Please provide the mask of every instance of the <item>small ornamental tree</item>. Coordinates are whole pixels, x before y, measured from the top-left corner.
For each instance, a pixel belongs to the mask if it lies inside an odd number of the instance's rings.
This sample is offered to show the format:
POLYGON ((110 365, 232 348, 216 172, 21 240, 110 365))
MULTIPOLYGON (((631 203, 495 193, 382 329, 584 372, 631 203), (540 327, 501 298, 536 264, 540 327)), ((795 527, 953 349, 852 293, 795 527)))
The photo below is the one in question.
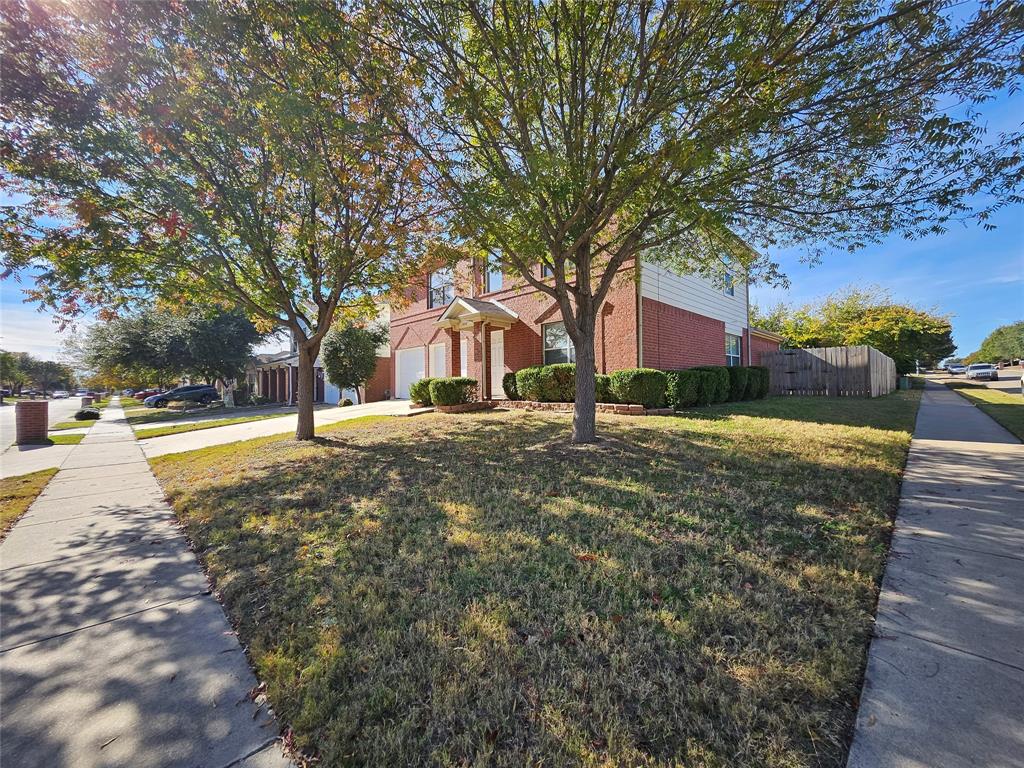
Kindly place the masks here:
POLYGON ((331 329, 325 336, 321 350, 321 359, 327 378, 342 390, 351 389, 356 391, 357 400, 361 401, 359 390, 373 375, 378 361, 378 349, 389 341, 389 334, 387 330, 378 326, 363 327, 359 325, 350 324, 331 329))
POLYGON ((5 96, 0 102, 0 153, 8 191, 20 194, 20 205, 4 208, 0 249, 7 269, 42 263, 47 266, 31 295, 59 313, 70 316, 92 305, 109 313, 163 298, 175 303, 228 304, 241 308, 263 332, 287 327, 298 344, 298 439, 313 437, 314 360, 339 308, 368 304, 390 284, 400 284, 420 260, 419 236, 424 216, 418 181, 421 167, 408 140, 387 130, 382 115, 401 114, 409 88, 391 50, 355 34, 353 23, 363 9, 272 2, 222 3, 45 2, 14 0, 0 4, 5 96), (311 42, 326 24, 332 33, 329 51, 311 42))
POLYGON ((939 2, 900 2, 890 7, 839 0, 788 0, 766 4, 613 0, 601 3, 386 0, 388 26, 375 23, 365 33, 400 50, 421 88, 415 123, 403 130, 429 160, 432 179, 449 204, 451 229, 557 305, 577 354, 573 441, 595 440, 595 321, 620 271, 641 257, 726 281, 725 270, 750 278, 776 279, 775 267, 749 247, 804 246, 812 259, 827 247, 854 248, 896 231, 911 238, 940 231, 952 217, 985 219, 993 208, 1018 197, 1023 162, 1019 132, 984 139, 981 116, 972 110, 945 111, 942 104, 980 102, 1018 83, 1023 17, 1012 3, 984 3, 954 10, 939 2), (542 279, 538 262, 552 275, 542 279))

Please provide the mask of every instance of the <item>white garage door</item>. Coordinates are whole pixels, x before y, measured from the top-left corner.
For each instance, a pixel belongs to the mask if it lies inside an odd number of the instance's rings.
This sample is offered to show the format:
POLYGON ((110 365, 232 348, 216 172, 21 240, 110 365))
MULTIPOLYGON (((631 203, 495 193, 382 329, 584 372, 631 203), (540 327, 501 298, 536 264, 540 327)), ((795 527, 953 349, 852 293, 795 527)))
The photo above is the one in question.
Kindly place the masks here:
POLYGON ((396 350, 396 397, 402 399, 409 399, 409 386, 425 376, 426 347, 411 348, 396 350))

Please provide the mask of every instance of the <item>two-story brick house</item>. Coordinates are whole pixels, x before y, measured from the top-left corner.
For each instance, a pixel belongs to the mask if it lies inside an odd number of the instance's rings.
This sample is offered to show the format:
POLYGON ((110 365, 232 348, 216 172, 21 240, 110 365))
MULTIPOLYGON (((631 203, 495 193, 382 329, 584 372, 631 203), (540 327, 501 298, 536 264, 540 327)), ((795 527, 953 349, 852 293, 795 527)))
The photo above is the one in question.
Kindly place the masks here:
MULTIPOLYGON (((431 272, 406 288, 403 302, 394 304, 391 315, 392 391, 397 398, 408 398, 410 384, 425 376, 467 375, 480 381, 482 398, 503 398, 502 375, 532 365, 574 361, 575 354, 554 300, 523 281, 487 267, 481 262, 465 263, 431 272)), ((746 283, 734 280, 724 288, 710 280, 690 275, 679 275, 659 265, 641 260, 622 267, 597 320, 595 350, 597 372, 605 373, 630 367, 673 369, 704 365, 758 364, 762 352, 779 348, 780 336, 748 328, 749 303, 746 283)), ((546 279, 538 265, 536 276, 546 279)))

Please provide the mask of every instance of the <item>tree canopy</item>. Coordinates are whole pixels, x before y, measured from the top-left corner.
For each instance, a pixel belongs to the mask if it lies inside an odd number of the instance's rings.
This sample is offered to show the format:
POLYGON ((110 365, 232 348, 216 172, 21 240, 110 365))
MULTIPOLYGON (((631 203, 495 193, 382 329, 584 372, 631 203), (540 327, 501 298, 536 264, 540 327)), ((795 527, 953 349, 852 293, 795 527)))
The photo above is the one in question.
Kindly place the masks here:
POLYGON ((182 311, 151 309, 126 314, 91 326, 84 344, 86 365, 102 377, 126 385, 154 384, 165 385, 182 377, 225 383, 241 376, 256 344, 263 337, 243 312, 190 308, 182 311))
POLYGON ((952 326, 948 316, 895 302, 888 293, 876 288, 868 289, 849 289, 835 293, 819 301, 797 308, 779 304, 766 311, 753 306, 751 321, 754 326, 775 332, 785 337, 784 347, 805 348, 854 345, 870 345, 894 359, 898 373, 914 372, 917 363, 931 367, 951 355, 956 347, 952 340, 952 326))
POLYGON ((987 362, 1018 361, 1024 358, 1024 320, 997 328, 984 339, 977 351, 968 356, 969 362, 987 362))
POLYGON ((263 331, 287 327, 299 344, 299 438, 312 436, 313 362, 339 308, 367 303, 420 259, 417 234, 424 220, 418 165, 406 139, 385 130, 382 114, 399 112, 407 89, 389 51, 355 35, 352 13, 332 4, 329 18, 317 6, 254 1, 246 4, 95 2, 68 4, 15 0, 3 4, 4 78, 0 145, 8 191, 22 194, 27 202, 4 210, 2 249, 8 269, 43 262, 48 268, 31 295, 58 312, 70 315, 92 304, 110 312, 164 298, 173 302, 226 303, 242 308, 263 331), (323 23, 333 26, 330 51, 309 43, 323 23))
POLYGON ((679 3, 621 0, 593 3, 404 2, 386 2, 394 19, 394 42, 422 84, 417 129, 407 131, 428 158, 436 187, 449 203, 451 230, 557 303, 576 349, 577 375, 574 440, 594 439, 594 320, 620 270, 639 256, 720 279, 726 270, 751 279, 778 279, 772 260, 757 254, 782 246, 802 246, 813 259, 829 248, 852 249, 896 231, 910 238, 941 231, 952 218, 987 219, 992 209, 1018 197, 1022 168, 1019 133, 988 137, 973 105, 1018 82, 1023 19, 1010 3, 980 3, 969 12, 937 2, 896 3, 890 7, 837 0, 793 0, 771 3, 679 3), (541 279, 536 263, 548 266, 553 279, 541 279))
POLYGON ((57 361, 39 359, 29 353, 0 350, 0 385, 18 394, 25 386, 33 387, 48 393, 60 388, 70 389, 75 385, 75 372, 68 366, 57 361))

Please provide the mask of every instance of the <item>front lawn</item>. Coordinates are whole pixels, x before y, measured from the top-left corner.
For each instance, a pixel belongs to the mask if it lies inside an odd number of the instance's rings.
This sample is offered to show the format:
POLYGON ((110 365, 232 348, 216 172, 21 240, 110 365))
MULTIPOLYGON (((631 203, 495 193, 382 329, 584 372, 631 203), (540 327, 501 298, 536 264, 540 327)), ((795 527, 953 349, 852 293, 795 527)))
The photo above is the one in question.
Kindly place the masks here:
POLYGON ((947 386, 962 395, 1020 439, 1024 441, 1024 397, 1019 393, 995 389, 961 380, 944 381, 947 386))
MULTIPOLYGON (((29 442, 24 444, 31 445, 42 445, 46 446, 61 445, 77 445, 85 438, 85 433, 63 434, 55 434, 51 433, 47 438, 29 442)), ((85 422, 86 425, 91 422, 85 422)))
POLYGON ((218 419, 209 419, 197 422, 185 424, 173 424, 148 428, 135 429, 136 438, 142 439, 156 437, 212 428, 234 424, 258 421, 274 418, 279 418, 284 414, 276 413, 252 415, 218 419))
POLYGON ((20 516, 24 514, 45 487, 49 481, 58 470, 54 468, 38 471, 33 473, 0 479, 0 539, 1 541, 20 516))
POLYGON ((599 417, 600 446, 571 447, 568 415, 509 412, 341 423, 308 444, 276 436, 157 458, 151 463, 193 541, 247 649, 275 710, 300 747, 319 754, 323 765, 841 766, 844 762, 903 467, 920 393, 906 390, 877 400, 784 398, 697 410, 685 417, 599 417))

